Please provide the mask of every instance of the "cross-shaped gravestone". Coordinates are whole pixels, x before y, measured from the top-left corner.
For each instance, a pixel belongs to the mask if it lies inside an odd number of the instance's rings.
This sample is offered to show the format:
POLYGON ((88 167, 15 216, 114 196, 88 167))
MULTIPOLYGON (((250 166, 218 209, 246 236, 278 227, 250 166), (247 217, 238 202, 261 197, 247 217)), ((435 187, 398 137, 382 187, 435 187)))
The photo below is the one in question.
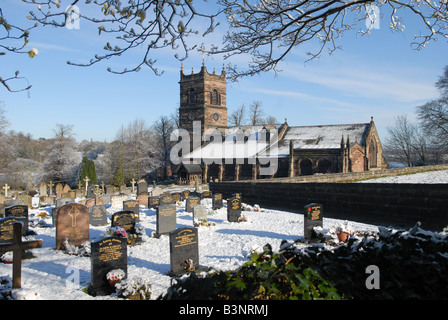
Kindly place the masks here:
POLYGON ((80 189, 82 188, 82 182, 79 180, 77 184, 79 190, 80 189))
POLYGON ((54 185, 52 181, 50 181, 50 183, 48 185, 50 189, 49 190, 49 196, 52 196, 53 194, 52 188, 54 185))
POLYGON ((136 182, 134 178, 133 178, 131 182, 132 186, 132 193, 135 193, 135 184, 136 182))
POLYGON ((88 182, 91 180, 86 176, 84 179, 84 180, 86 184, 85 189, 86 187, 86 193, 87 195, 88 187, 88 182))
POLYGON ((95 198, 95 205, 98 205, 99 203, 99 195, 101 191, 100 190, 99 185, 96 185, 94 190, 95 198))
POLYGON ((4 252, 13 251, 13 289, 21 288, 21 269, 22 251, 28 249, 38 248, 42 248, 42 240, 39 240, 22 242, 22 223, 13 223, 13 240, 12 244, 4 244, 0 245, 0 252, 4 252))
POLYGON ((4 184, 6 185, 2 188, 5 190, 5 198, 9 197, 8 196, 8 189, 9 189, 11 188, 7 185, 9 184, 4 184))
POLYGON ((105 184, 102 180, 101 185, 102 192, 104 195, 105 191, 105 184))

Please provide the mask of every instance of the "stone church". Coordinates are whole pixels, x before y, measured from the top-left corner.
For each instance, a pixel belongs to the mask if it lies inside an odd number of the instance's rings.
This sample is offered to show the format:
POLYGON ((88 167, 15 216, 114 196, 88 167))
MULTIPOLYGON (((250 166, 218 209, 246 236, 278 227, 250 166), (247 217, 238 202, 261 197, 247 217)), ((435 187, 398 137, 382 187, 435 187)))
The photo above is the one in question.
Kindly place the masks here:
POLYGON ((306 126, 290 126, 285 119, 285 123, 273 125, 228 127, 227 122, 226 89, 226 77, 224 67, 220 74, 213 72, 209 73, 204 64, 198 73, 185 74, 182 67, 180 73, 180 97, 179 120, 180 128, 187 130, 193 139, 194 123, 200 123, 201 142, 194 147, 191 143, 190 152, 182 155, 182 164, 174 168, 174 174, 178 176, 180 183, 192 184, 195 180, 208 181, 231 181, 259 179, 277 177, 290 177, 323 173, 339 173, 367 171, 388 168, 383 156, 382 147, 373 119, 365 123, 306 126))

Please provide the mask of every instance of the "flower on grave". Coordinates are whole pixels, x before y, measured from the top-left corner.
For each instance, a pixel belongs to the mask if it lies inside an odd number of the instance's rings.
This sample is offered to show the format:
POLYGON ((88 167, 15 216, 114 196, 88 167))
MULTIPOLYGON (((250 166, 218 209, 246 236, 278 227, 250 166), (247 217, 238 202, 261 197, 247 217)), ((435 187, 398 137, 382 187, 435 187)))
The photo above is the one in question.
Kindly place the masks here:
POLYGON ((151 286, 150 281, 146 279, 141 277, 136 278, 123 280, 115 285, 116 290, 119 297, 135 300, 149 300, 151 296, 151 286))
POLYGON ((184 261, 184 268, 185 270, 190 272, 195 270, 197 263, 195 263, 192 259, 188 259, 184 261))
POLYGON ((337 233, 345 232, 351 234, 353 233, 353 230, 349 224, 349 223, 350 222, 346 221, 342 224, 340 223, 336 226, 335 231, 337 233))
POLYGON ((122 280, 125 276, 125 272, 121 269, 114 269, 110 271, 106 274, 106 279, 110 281, 118 281, 122 280))
POLYGON ((124 237, 126 238, 127 236, 126 230, 124 228, 117 226, 115 227, 109 227, 106 234, 107 236, 124 237))

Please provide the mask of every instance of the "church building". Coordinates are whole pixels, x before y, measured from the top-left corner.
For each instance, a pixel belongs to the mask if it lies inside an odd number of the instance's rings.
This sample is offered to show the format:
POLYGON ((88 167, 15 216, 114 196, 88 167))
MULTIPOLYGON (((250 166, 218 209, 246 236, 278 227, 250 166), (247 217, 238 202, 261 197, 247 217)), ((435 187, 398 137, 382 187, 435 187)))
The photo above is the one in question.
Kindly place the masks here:
POLYGON ((247 126, 229 127, 227 123, 226 88, 226 79, 224 67, 219 75, 214 71, 209 73, 204 64, 199 72, 186 75, 182 67, 180 73, 180 90, 179 127, 188 131, 192 140, 196 122, 199 126, 201 139, 199 143, 191 143, 190 152, 182 155, 182 163, 174 171, 181 183, 192 184, 194 180, 211 181, 226 181, 249 180, 278 177, 290 177, 323 173, 339 173, 367 171, 387 168, 387 164, 383 156, 382 147, 372 116, 369 122, 364 123, 309 126, 290 126, 285 119, 284 123, 276 125, 247 126))

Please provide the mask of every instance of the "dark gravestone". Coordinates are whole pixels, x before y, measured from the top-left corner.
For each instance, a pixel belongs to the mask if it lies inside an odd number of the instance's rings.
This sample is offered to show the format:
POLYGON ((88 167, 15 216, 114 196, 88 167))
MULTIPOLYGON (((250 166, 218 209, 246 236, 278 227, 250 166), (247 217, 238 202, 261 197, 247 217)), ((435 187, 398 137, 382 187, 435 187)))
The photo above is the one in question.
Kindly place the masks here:
POLYGON ((70 197, 68 197, 63 198, 56 198, 56 203, 55 208, 52 208, 52 222, 53 226, 56 226, 57 217, 58 209, 62 206, 70 203, 74 203, 76 201, 72 198, 70 197))
POLYGON ((91 226, 103 226, 107 224, 107 211, 104 206, 100 205, 95 205, 88 207, 89 215, 89 222, 91 226))
POLYGON ((304 218, 304 238, 307 240, 317 239, 317 236, 313 229, 315 227, 323 227, 323 208, 322 204, 315 203, 311 203, 304 207, 305 211, 304 218))
POLYGON ((28 215, 28 206, 26 205, 17 205, 13 206, 7 207, 5 209, 5 217, 7 217, 11 216, 25 218, 25 220, 24 224, 22 228, 22 231, 26 233, 28 229, 28 224, 29 220, 28 215))
POLYGON ((169 233, 176 229, 176 204, 162 204, 157 207, 156 222, 156 237, 160 237, 158 236, 169 233))
POLYGON ((199 266, 198 234, 196 228, 191 228, 185 227, 173 231, 169 234, 170 240, 170 262, 171 274, 176 276, 195 271, 199 266))
POLYGON ((223 204, 223 198, 221 193, 216 193, 212 195, 212 210, 214 210, 222 208, 223 204))
POLYGON ((70 203, 60 207, 57 211, 56 228, 56 250, 66 249, 64 244, 67 238, 69 245, 79 246, 83 244, 84 242, 89 241, 89 214, 87 206, 77 203, 70 203))
POLYGON ((106 185, 105 188, 105 193, 110 195, 114 193, 114 187, 111 185, 106 185))
POLYGON ((209 191, 203 191, 201 194, 201 199, 210 198, 212 198, 212 193, 209 191))
POLYGON ((157 208, 159 205, 159 196, 151 196, 149 197, 148 198, 148 208, 153 209, 157 208))
POLYGON ((189 190, 185 190, 181 192, 182 196, 182 200, 186 200, 190 195, 190 191, 189 190))
POLYGON ((192 213, 195 206, 200 204, 200 197, 196 196, 189 196, 186 200, 185 210, 186 212, 190 212, 192 213))
POLYGON ((91 279, 90 288, 98 295, 107 295, 115 292, 115 288, 109 282, 106 277, 107 273, 112 270, 119 269, 123 270, 125 274, 125 279, 127 276, 127 239, 119 237, 108 237, 96 242, 91 243, 91 279))
POLYGON ((139 195, 143 193, 148 193, 148 185, 146 181, 142 180, 140 180, 137 184, 137 195, 139 195))
POLYGON ((177 193, 172 193, 171 195, 173 198, 174 202, 182 201, 182 194, 179 192, 175 192, 177 193))
MULTIPOLYGON (((13 238, 13 227, 14 223, 22 223, 24 226, 26 222, 26 219, 22 217, 18 217, 10 216, 9 217, 2 219, 0 219, 0 243, 8 243, 12 242, 13 238)), ((26 231, 26 229, 22 227, 22 235, 25 235, 26 231)))
POLYGON ((97 186, 93 185, 88 185, 87 190, 86 198, 91 199, 95 199, 95 187, 97 186))
POLYGON ((240 198, 239 198, 234 197, 227 200, 227 217, 229 222, 239 222, 239 218, 241 217, 241 202, 240 198))
POLYGON ((159 205, 170 204, 175 204, 175 202, 171 194, 164 194, 159 197, 159 205))
POLYGON ((129 210, 127 211, 121 211, 115 212, 112 216, 111 226, 113 227, 117 227, 118 226, 126 230, 127 233, 134 234, 135 232, 135 226, 136 220, 134 212, 129 210))
POLYGON ((136 219, 136 222, 139 222, 139 201, 137 200, 126 200, 128 201, 123 201, 123 210, 126 211, 133 211, 136 219))

